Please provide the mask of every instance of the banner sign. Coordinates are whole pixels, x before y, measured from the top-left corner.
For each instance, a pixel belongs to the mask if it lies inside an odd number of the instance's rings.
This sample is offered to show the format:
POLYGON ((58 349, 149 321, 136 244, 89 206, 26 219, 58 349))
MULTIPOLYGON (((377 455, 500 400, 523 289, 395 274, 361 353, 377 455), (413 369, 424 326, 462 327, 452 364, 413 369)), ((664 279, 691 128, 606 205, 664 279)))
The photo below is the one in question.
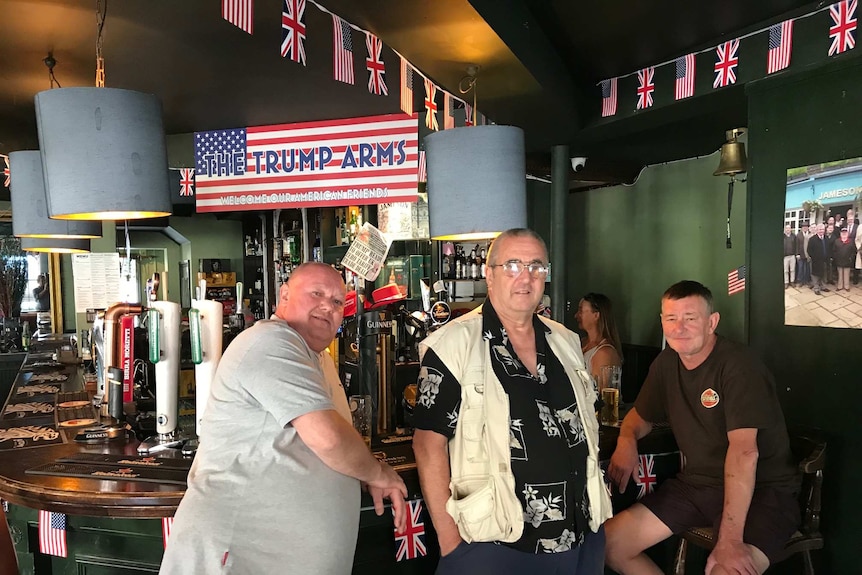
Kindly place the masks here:
POLYGON ((418 123, 415 118, 402 114, 387 115, 258 127, 238 128, 195 133, 195 195, 197 212, 247 211, 286 208, 361 205, 395 202, 416 202, 418 190, 418 123))

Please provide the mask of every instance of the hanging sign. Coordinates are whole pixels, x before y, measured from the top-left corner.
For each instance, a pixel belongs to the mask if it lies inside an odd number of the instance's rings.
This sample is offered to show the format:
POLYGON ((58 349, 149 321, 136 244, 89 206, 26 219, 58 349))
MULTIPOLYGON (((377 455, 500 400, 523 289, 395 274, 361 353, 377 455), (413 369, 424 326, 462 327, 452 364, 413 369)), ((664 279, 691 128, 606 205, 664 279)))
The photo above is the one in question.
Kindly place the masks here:
POLYGON ((195 196, 197 213, 309 207, 361 205, 395 202, 415 202, 417 198, 418 174, 418 125, 415 119, 403 114, 387 115, 258 127, 238 128, 195 133, 195 196))

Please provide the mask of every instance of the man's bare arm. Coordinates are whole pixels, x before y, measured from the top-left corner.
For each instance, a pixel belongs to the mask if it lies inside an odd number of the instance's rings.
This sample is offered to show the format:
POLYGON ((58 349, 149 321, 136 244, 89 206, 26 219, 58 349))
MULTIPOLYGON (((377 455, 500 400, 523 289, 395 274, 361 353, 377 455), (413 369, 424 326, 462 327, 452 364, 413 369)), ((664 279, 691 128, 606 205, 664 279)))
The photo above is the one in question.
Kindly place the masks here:
POLYGON ((441 551, 441 555, 446 555, 455 549, 462 541, 457 526, 452 518, 446 510, 446 503, 451 495, 449 487, 451 475, 448 451, 448 439, 441 434, 431 431, 417 429, 414 433, 413 444, 419 475, 421 489, 435 529, 437 533, 441 551))

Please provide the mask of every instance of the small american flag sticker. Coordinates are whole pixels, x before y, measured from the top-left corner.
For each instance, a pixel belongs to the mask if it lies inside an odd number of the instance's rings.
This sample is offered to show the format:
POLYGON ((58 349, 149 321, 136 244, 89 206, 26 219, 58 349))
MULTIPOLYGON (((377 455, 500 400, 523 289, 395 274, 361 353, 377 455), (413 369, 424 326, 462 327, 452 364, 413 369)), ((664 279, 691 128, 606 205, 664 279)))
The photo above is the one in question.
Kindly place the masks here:
POLYGON ((731 271, 728 275, 728 296, 745 290, 746 284, 746 266, 743 265, 731 271))

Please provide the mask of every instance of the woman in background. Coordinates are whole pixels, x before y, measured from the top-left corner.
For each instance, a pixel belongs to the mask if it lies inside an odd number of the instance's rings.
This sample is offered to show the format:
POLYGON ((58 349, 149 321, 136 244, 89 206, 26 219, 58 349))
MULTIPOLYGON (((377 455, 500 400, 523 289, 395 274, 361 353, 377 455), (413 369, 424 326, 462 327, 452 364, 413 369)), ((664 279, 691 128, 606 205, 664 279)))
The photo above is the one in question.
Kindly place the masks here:
POLYGON ((578 310, 575 316, 580 329, 586 332, 587 337, 582 340, 582 350, 587 368, 597 382, 603 366, 621 366, 622 362, 621 351, 621 344, 613 316, 611 302, 607 296, 597 293, 588 293, 580 300, 578 310))

